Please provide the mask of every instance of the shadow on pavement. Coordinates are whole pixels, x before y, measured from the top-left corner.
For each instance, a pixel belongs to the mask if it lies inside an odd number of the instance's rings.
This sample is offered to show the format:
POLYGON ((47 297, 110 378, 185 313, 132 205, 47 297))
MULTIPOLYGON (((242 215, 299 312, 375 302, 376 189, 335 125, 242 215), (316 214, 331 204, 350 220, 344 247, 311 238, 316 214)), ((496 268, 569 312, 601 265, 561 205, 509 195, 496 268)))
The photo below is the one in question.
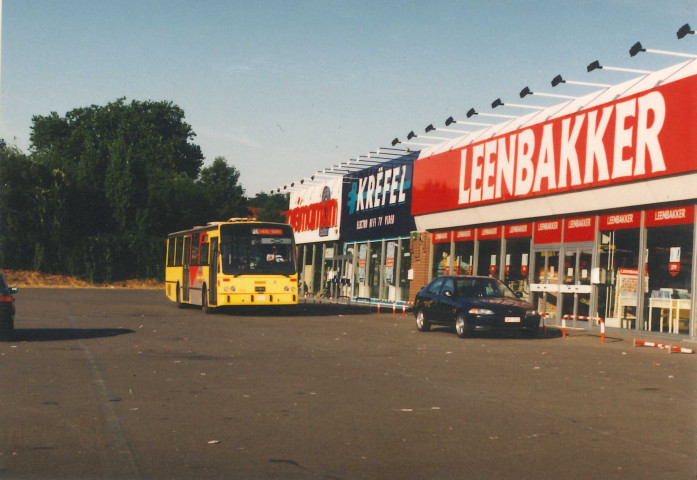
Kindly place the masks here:
POLYGON ((23 341, 30 342, 39 342, 60 341, 102 338, 134 333, 134 330, 123 328, 37 328, 33 329, 15 329, 10 341, 19 342, 23 341))

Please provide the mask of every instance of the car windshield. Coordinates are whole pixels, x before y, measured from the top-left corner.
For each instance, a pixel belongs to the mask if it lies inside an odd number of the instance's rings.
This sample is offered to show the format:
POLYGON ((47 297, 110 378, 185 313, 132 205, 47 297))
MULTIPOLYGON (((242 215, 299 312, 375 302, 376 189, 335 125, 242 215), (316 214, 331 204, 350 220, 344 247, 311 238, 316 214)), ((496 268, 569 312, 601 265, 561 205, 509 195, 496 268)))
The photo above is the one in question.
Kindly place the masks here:
POLYGON ((469 297, 507 298, 517 298, 513 292, 502 283, 494 279, 484 278, 458 278, 456 281, 456 291, 458 296, 469 297))

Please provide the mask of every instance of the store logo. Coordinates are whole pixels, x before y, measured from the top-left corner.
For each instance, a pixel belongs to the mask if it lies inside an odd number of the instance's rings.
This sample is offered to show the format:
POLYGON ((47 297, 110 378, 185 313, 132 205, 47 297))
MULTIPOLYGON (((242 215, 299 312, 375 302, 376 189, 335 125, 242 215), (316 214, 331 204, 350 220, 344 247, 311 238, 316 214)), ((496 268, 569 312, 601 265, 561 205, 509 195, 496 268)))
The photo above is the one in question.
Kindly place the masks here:
MULTIPOLYGON (((322 192, 320 202, 304 206, 297 207, 288 211, 288 222, 296 232, 301 232, 318 230, 320 236, 327 236, 330 227, 337 227, 339 205, 336 199, 332 199, 329 187, 325 186, 322 192)), ((297 202, 300 203, 300 198, 297 202)))
POLYGON ((642 96, 615 103, 512 133, 461 150, 458 205, 469 204, 548 193, 584 185, 591 186, 598 183, 618 182, 647 175, 667 171, 659 136, 666 116, 666 104, 664 96, 659 91, 652 91, 642 96))
POLYGON ((348 195, 347 206, 350 214, 400 204, 406 202, 406 192, 411 186, 411 180, 407 180, 407 164, 391 168, 379 168, 376 173, 354 180, 348 195))

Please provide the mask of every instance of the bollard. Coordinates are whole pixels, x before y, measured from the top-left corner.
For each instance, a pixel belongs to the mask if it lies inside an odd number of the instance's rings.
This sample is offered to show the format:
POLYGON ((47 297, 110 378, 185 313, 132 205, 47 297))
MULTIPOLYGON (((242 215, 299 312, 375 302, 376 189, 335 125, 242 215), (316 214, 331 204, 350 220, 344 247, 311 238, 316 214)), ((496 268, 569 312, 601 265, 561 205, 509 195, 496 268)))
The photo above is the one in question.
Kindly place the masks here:
POLYGON ((601 331, 601 343, 606 343, 605 336, 605 323, 603 319, 599 319, 601 331))
POLYGON ((567 335, 566 334, 566 316, 562 317, 562 336, 564 339, 567 335))
POLYGON ((402 317, 405 317, 406 315, 406 305, 404 302, 402 305, 402 317))
POLYGON ((396 315, 396 301, 393 301, 393 305, 392 314, 393 316, 396 315))

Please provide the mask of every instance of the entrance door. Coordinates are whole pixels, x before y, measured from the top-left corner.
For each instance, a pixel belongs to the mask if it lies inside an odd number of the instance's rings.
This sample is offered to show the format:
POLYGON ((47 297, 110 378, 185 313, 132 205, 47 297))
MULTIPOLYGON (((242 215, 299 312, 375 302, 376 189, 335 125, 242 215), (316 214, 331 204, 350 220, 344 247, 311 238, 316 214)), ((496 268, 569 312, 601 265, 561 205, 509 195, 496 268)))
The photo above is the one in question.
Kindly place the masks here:
POLYGON ((559 277, 560 249, 555 248, 553 249, 537 249, 534 251, 533 266, 534 270, 533 275, 533 281, 530 285, 532 303, 539 312, 544 314, 547 319, 560 319, 557 314, 560 310, 559 277))
POLYGON ((562 315, 572 315, 571 325, 575 327, 579 321, 582 325, 587 324, 587 320, 577 318, 594 316, 590 313, 591 290, 591 283, 592 247, 576 247, 564 246, 563 250, 564 266, 560 272, 561 280, 560 290, 561 296, 561 309, 562 315))

